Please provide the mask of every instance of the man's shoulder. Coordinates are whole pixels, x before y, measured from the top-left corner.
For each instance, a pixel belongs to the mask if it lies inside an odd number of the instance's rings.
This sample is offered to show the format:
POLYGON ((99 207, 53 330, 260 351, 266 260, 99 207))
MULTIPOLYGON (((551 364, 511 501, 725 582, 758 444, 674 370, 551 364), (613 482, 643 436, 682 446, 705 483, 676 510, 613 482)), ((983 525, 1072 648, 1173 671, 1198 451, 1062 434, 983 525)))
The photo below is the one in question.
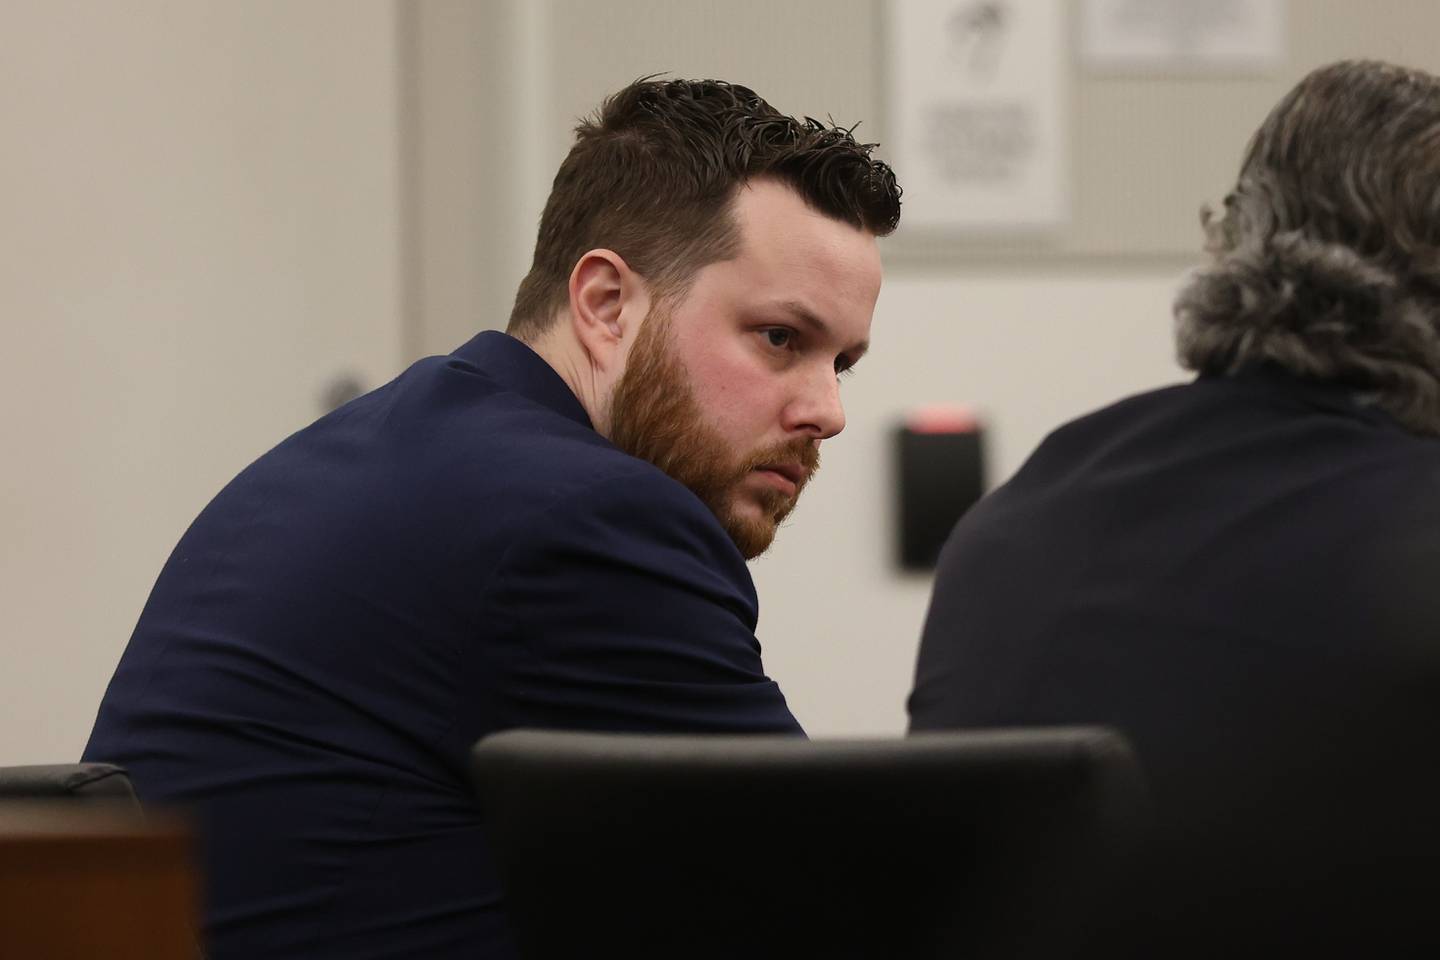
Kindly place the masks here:
POLYGON ((437 357, 418 362, 394 381, 340 408, 291 436, 246 468, 211 504, 202 520, 254 512, 264 504, 284 503, 293 513, 299 504, 323 531, 350 528, 361 515, 367 529, 450 544, 461 553, 502 550, 508 539, 530 535, 534 526, 586 514, 629 515, 615 535, 627 539, 681 530, 711 553, 724 550, 728 540, 715 518, 688 489, 651 464, 621 451, 580 419, 470 369, 457 369, 449 358, 437 357))
POLYGON ((1193 389, 1194 384, 1173 384, 1127 395, 1069 420, 1054 428, 1042 441, 1041 446, 1054 445, 1086 444, 1096 437, 1110 436, 1123 429, 1161 417, 1182 416, 1185 410, 1207 401, 1193 389))
POLYGON ((472 438, 480 457, 468 460, 474 470, 487 474, 483 486, 490 487, 497 481, 518 501, 524 501, 534 509, 561 514, 616 509, 634 511, 636 526, 643 527, 656 518, 668 523, 686 520, 719 530, 718 521, 690 490, 654 465, 620 450, 592 429, 547 410, 521 408, 495 418, 485 436, 472 438))
POLYGON ((749 593, 749 576, 742 557, 712 512, 689 489, 651 463, 620 450, 593 429, 522 397, 504 396, 489 404, 484 416, 455 426, 448 441, 441 443, 428 470, 435 486, 474 519, 473 541, 589 544, 616 557, 650 555, 657 561, 687 567, 696 561, 709 571, 706 577, 720 573, 726 580, 743 583, 749 593))
POLYGON ((1006 483, 966 516, 972 529, 993 520, 996 537, 1011 535, 1040 516, 1068 530, 1084 518, 1109 517, 1112 532, 1140 515, 1164 524, 1202 516, 1260 519, 1280 523, 1295 510, 1327 517, 1326 530, 1388 539, 1394 530, 1423 529, 1430 538, 1440 526, 1440 508, 1429 494, 1440 482, 1440 439, 1413 434, 1379 412, 1331 390, 1306 391, 1202 377, 1194 382, 1134 394, 1054 429, 1006 483))
POLYGON ((656 573, 694 582, 725 583, 724 592, 739 590, 753 604, 753 586, 744 559, 713 513, 690 490, 648 462, 630 456, 613 448, 570 469, 556 474, 518 494, 525 504, 515 512, 514 540, 529 553, 622 562, 642 566, 656 573))
POLYGON ((272 452, 281 453, 289 445, 298 457, 335 457, 343 469, 383 470, 398 483, 421 483, 432 491, 450 489, 491 500, 504 490, 523 500, 548 501, 616 479, 641 488, 654 501, 684 505, 690 492, 652 465, 619 450, 585 421, 577 404, 572 412, 560 409, 553 399, 547 402, 452 357, 433 357, 417 363, 396 380, 309 426, 272 452))
POLYGON ((1168 437, 1174 435, 1161 423, 1184 415, 1184 410, 1194 402, 1187 384, 1178 384, 1132 394, 1062 423, 1049 431, 1021 464, 1014 474, 970 511, 977 515, 988 513, 1002 501, 1016 494, 1018 489, 1029 489, 1036 485, 1045 486, 1058 482, 1068 484, 1078 473, 1121 450, 1126 457, 1136 456, 1136 447, 1148 447, 1147 436, 1168 437))

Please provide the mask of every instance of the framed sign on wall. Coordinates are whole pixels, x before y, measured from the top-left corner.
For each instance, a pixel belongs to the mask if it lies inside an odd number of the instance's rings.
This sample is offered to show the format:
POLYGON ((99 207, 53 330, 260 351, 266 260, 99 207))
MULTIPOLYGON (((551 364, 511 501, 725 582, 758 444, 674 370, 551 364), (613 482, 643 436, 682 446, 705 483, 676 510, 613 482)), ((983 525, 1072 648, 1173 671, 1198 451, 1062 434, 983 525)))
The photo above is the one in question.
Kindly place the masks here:
POLYGON ((1081 59, 1087 69, 1108 73, 1160 73, 1261 74, 1272 72, 1284 63, 1287 43, 1286 4, 1283 0, 1084 0, 1080 9, 1081 59))
POLYGON ((1063 0, 892 0, 886 5, 888 134, 897 169, 904 171, 905 229, 957 233, 1029 232, 1063 225, 1069 216, 1067 81, 1070 71, 1068 33, 1063 0))

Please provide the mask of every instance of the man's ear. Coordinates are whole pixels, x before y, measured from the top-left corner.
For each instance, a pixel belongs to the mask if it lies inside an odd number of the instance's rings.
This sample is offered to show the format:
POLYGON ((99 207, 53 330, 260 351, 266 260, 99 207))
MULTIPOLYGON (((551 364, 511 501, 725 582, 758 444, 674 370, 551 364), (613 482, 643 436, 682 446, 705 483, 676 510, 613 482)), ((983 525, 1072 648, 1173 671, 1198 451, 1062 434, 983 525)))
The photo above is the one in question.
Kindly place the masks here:
POLYGON ((569 280, 569 315, 576 335, 598 369, 614 374, 621 367, 642 321, 649 311, 649 294, 643 279, 631 269, 619 255, 609 249, 594 249, 587 252, 577 261, 569 280))

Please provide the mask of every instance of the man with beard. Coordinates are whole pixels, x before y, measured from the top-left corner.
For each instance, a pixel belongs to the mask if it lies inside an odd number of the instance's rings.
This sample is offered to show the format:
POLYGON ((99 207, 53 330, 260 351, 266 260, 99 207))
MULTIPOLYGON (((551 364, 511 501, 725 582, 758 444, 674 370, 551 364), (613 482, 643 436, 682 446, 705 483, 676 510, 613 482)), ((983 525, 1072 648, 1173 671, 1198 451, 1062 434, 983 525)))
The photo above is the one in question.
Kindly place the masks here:
POLYGON ((783 116, 748 89, 723 83, 640 80, 581 125, 543 214, 532 269, 521 285, 507 333, 484 332, 447 357, 431 357, 289 438, 244 471, 196 519, 162 572, 102 704, 85 759, 126 765, 144 802, 184 805, 197 815, 206 883, 205 946, 210 957, 511 956, 499 891, 466 768, 469 746, 487 734, 516 725, 610 731, 801 732, 759 659, 756 595, 744 561, 764 551, 818 464, 818 445, 844 427, 837 379, 864 354, 881 275, 875 239, 896 227, 900 196, 891 171, 845 130, 783 116))

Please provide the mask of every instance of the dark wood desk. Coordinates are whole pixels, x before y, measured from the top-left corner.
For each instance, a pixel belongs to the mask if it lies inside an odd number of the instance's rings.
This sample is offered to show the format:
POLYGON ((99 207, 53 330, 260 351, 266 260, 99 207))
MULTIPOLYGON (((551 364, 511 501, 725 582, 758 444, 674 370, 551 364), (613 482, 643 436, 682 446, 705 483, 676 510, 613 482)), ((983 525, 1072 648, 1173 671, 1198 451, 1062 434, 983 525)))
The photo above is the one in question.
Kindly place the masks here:
POLYGON ((196 886, 189 831, 176 819, 141 815, 134 810, 68 801, 50 802, 0 802, 0 957, 30 960, 103 957, 112 960, 197 960, 199 952, 195 936, 196 886))

